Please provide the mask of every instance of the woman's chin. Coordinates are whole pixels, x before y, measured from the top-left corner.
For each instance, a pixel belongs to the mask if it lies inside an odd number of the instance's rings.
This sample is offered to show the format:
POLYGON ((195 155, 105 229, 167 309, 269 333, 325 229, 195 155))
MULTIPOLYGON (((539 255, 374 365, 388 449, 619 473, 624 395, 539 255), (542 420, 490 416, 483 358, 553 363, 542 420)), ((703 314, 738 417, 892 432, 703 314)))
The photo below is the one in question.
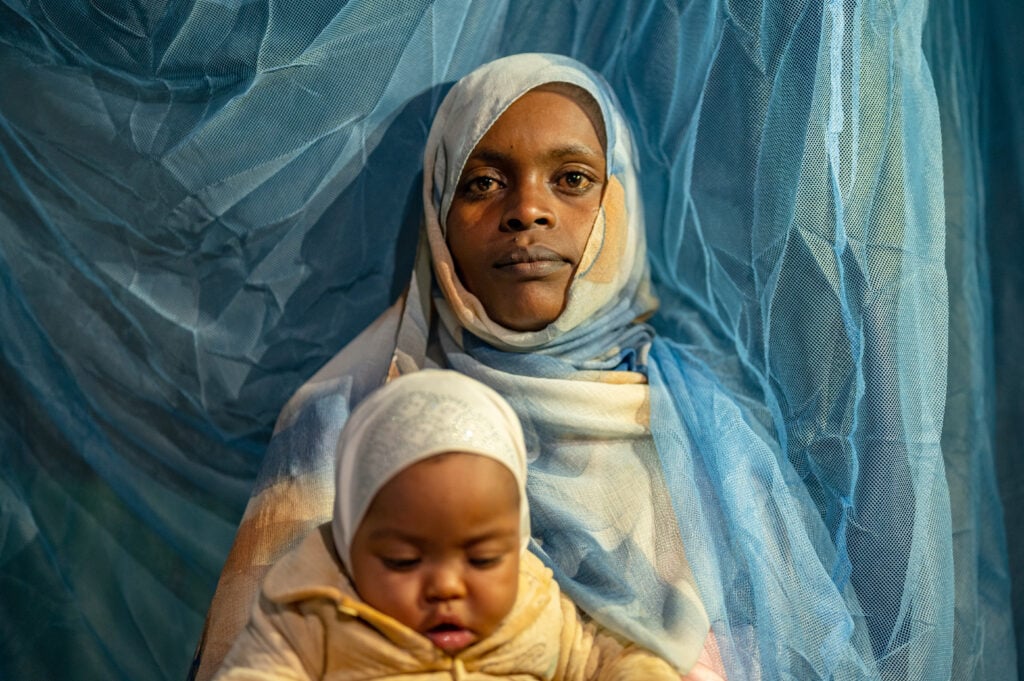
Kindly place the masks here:
POLYGON ((565 306, 564 288, 555 291, 537 290, 540 286, 534 286, 532 291, 525 286, 517 290, 515 296, 502 296, 498 301, 482 301, 490 318, 507 329, 518 332, 531 332, 541 330, 557 320, 565 306))
POLYGON ((518 332, 530 332, 542 330, 557 319, 561 311, 560 308, 557 312, 529 310, 502 310, 494 314, 488 311, 492 320, 510 330, 518 332))

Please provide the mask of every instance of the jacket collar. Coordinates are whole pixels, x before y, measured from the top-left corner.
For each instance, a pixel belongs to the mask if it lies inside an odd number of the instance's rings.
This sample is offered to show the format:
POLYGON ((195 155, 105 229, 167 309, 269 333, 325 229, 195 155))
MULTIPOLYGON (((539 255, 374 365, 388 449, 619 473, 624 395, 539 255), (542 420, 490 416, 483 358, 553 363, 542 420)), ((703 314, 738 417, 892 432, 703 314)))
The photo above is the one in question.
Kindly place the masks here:
MULTIPOLYGON (((447 656, 426 637, 369 605, 359 597, 335 549, 330 522, 319 526, 269 571, 263 586, 263 595, 272 602, 283 605, 311 599, 322 599, 333 602, 341 615, 366 622, 396 645, 422 659, 430 660, 447 656)), ((518 595, 512 610, 495 633, 456 655, 467 664, 490 653, 508 642, 532 623, 548 605, 552 597, 550 572, 537 558, 527 551, 521 557, 518 595)))

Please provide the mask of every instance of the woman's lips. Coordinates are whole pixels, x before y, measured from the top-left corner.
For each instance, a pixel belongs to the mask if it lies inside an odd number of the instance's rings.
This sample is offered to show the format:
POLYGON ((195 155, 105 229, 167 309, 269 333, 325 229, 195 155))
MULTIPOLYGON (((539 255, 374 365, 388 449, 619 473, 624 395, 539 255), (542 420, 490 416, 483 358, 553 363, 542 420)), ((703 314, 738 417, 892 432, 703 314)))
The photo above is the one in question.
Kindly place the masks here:
POLYGON ((475 642, 476 638, 475 634, 470 630, 453 625, 446 625, 439 626, 427 631, 425 635, 431 640, 433 644, 447 653, 452 655, 466 648, 475 642))
POLYGON ((526 247, 516 248, 507 252, 494 263, 494 268, 518 278, 543 278, 556 273, 572 265, 562 255, 546 247, 535 245, 526 247))

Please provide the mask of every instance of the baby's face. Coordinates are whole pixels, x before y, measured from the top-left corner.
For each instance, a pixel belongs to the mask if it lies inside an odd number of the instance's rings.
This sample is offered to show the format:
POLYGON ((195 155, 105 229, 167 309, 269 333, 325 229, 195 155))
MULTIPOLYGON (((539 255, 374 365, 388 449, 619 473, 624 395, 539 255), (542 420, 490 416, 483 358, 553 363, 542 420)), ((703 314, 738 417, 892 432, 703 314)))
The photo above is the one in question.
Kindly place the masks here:
POLYGON ((601 206, 606 170, 603 146, 593 123, 578 103, 565 94, 535 89, 516 100, 486 132, 467 159, 446 220, 447 242, 463 285, 480 300, 491 319, 508 328, 519 331, 537 330, 553 322, 564 310, 567 293, 601 206))
POLYGON ((520 545, 519 495, 513 473, 492 459, 468 453, 451 453, 428 458, 400 472, 377 493, 355 534, 350 549, 354 585, 361 598, 375 608, 431 639, 440 648, 452 655, 493 633, 513 606, 517 595, 520 545))

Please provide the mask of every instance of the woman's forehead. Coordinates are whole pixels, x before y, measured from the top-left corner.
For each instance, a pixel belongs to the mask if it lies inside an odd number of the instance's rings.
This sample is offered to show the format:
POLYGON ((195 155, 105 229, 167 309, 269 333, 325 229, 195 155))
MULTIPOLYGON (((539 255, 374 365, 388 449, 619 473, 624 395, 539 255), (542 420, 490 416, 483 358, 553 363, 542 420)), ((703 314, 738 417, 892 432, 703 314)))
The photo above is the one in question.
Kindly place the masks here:
POLYGON ((469 162, 500 163, 510 160, 508 155, 528 153, 543 155, 543 160, 554 163, 573 158, 584 158, 603 167, 605 152, 599 132, 591 117, 577 100, 559 91, 533 89, 511 104, 484 134, 468 158, 469 162))
POLYGON ((583 110, 598 136, 602 151, 607 151, 607 137, 604 117, 598 102, 592 94, 582 87, 571 83, 557 81, 543 84, 529 90, 526 94, 533 92, 551 92, 560 94, 573 100, 583 110))

